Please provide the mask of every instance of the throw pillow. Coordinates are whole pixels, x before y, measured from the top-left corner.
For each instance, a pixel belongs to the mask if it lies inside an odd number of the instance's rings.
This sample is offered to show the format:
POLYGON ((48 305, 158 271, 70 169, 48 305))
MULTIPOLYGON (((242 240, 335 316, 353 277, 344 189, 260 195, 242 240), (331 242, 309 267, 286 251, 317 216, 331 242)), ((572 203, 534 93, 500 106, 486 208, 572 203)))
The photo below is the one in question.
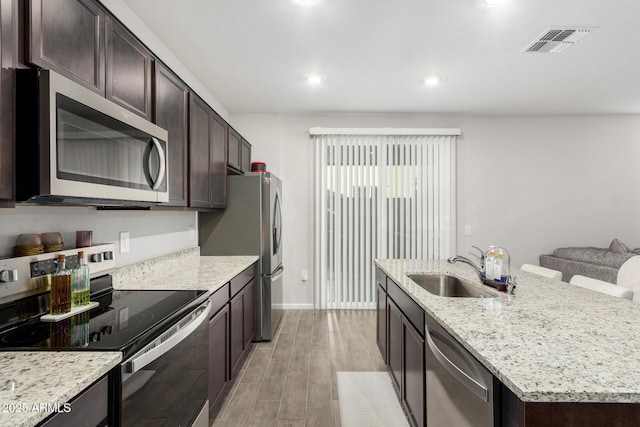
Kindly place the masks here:
POLYGON ((616 238, 614 238, 610 244, 608 248, 608 251, 615 253, 623 253, 630 252, 629 248, 626 245, 616 238))

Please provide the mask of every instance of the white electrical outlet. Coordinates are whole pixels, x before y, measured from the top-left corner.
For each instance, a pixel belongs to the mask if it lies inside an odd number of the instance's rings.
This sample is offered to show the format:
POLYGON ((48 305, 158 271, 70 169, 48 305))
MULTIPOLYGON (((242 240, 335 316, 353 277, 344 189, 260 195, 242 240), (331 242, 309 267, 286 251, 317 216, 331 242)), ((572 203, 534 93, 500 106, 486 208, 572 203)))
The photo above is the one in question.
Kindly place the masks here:
POLYGON ((308 281, 308 270, 304 269, 301 272, 301 280, 304 281, 308 281))
POLYGON ((120 249, 120 253, 128 253, 130 250, 130 234, 127 230, 126 232, 120 232, 119 237, 120 238, 119 243, 120 249))

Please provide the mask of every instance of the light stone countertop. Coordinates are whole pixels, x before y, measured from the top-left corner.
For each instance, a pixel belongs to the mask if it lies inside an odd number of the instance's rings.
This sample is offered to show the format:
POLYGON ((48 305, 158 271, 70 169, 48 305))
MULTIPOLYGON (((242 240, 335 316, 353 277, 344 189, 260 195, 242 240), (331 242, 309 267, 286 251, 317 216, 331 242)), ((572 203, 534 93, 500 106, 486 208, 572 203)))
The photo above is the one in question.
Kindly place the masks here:
POLYGON ((196 256, 185 256, 183 251, 178 253, 124 267, 112 273, 114 289, 131 290, 149 289, 174 290, 208 290, 211 294, 258 260, 258 256, 196 256))
POLYGON ((51 352, 38 351, 34 352, 0 352, 0 427, 21 427, 34 426, 51 414, 42 404, 62 405, 70 400, 121 362, 123 355, 119 352, 51 352))
POLYGON ((518 284, 513 296, 506 295, 480 283, 480 279, 470 266, 460 263, 450 264, 443 260, 376 260, 376 264, 402 288, 512 391, 524 402, 585 402, 640 403, 640 304, 595 292, 566 283, 514 269, 518 284), (447 274, 469 280, 499 296, 495 298, 452 298, 435 296, 420 287, 405 275, 410 273, 447 274))
MULTIPOLYGON (((64 404, 120 363, 122 359, 121 352, 52 352, 38 351, 36 352, 0 352, 0 416, 0 427, 11 426, 34 426, 47 417, 51 412, 31 411, 34 403, 64 404), (27 412, 12 412, 17 404, 26 405, 27 412)), ((199 256, 199 248, 193 248, 120 268, 112 273, 114 289, 208 290, 211 294, 259 259, 257 256, 199 256)))

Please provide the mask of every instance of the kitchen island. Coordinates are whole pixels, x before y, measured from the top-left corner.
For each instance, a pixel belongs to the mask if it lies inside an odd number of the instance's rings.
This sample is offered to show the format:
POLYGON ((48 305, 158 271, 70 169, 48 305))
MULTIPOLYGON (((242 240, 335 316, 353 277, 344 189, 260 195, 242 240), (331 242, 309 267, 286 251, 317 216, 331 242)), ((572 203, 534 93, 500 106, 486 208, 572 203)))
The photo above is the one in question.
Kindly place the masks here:
POLYGON ((498 292, 482 284, 476 272, 469 266, 461 263, 451 264, 443 260, 376 260, 377 267, 450 334, 500 381, 523 404, 551 404, 590 403, 592 408, 618 407, 627 410, 624 416, 640 412, 640 405, 617 405, 619 404, 640 404, 640 306, 628 300, 616 298, 515 269, 512 274, 517 276, 517 286, 513 296, 498 292), (431 294, 409 278, 408 274, 452 275, 468 281, 494 294, 495 298, 458 298, 442 297, 431 294))

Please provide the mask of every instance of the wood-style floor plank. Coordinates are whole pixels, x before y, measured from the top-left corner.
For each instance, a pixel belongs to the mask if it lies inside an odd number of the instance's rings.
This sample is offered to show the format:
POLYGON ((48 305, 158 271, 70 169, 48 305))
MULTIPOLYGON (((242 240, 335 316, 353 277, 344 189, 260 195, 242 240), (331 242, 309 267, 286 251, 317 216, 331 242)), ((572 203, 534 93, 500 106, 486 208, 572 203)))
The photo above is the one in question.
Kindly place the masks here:
POLYGON ((375 342, 376 314, 374 310, 286 310, 281 324, 272 341, 253 344, 250 354, 237 372, 237 377, 225 388, 223 398, 217 404, 213 426, 254 427, 296 427, 300 426, 341 427, 339 398, 337 387, 337 371, 386 371, 375 342))

